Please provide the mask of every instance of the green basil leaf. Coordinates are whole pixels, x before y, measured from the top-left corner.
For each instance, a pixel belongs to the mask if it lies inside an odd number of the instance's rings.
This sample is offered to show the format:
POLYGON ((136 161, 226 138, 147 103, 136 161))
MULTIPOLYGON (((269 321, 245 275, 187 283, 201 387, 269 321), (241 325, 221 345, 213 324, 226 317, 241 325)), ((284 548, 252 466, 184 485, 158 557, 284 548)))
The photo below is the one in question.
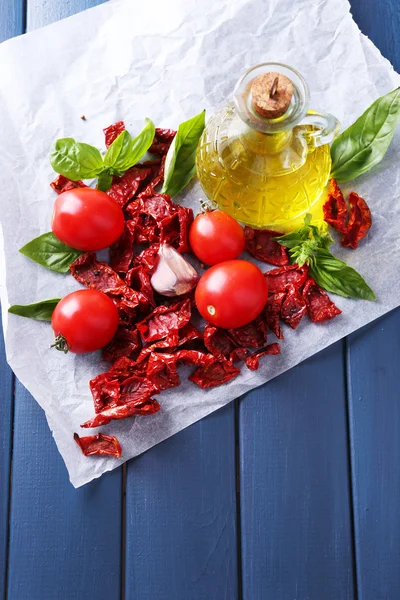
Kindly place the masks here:
POLYGON ((63 243, 51 232, 42 235, 32 240, 20 249, 21 253, 39 264, 51 270, 62 273, 67 273, 71 264, 83 253, 68 246, 63 243))
POLYGON ((279 237, 273 238, 275 242, 276 241, 281 245, 287 247, 285 248, 291 249, 302 244, 307 238, 301 234, 301 230, 298 230, 279 237))
POLYGON ((199 140, 205 127, 205 110, 201 113, 189 120, 180 124, 178 128, 177 133, 167 153, 165 165, 164 184, 161 192, 174 196, 184 188, 192 178, 196 171, 195 162, 196 152, 199 140))
POLYGON ((82 179, 90 179, 98 176, 103 167, 103 159, 98 149, 88 144, 77 142, 72 138, 63 138, 57 140, 54 144, 50 156, 50 163, 55 171, 74 181, 82 179))
POLYGON ((367 300, 377 300, 373 291, 368 285, 359 273, 325 249, 318 249, 314 256, 314 260, 309 267, 309 272, 311 276, 321 287, 330 292, 349 298, 359 298, 367 300))
POLYGON ((26 305, 14 305, 9 308, 8 311, 9 312, 16 315, 37 320, 50 321, 53 313, 54 309, 61 299, 62 298, 54 298, 41 301, 26 305))
POLYGON ((153 142, 155 134, 155 128, 154 123, 146 117, 145 121, 146 125, 136 138, 132 138, 127 130, 123 131, 114 141, 109 147, 104 158, 104 165, 111 167, 120 175, 138 162, 145 154, 153 142))
POLYGON ((124 129, 112 143, 109 147, 104 157, 104 165, 117 168, 122 168, 125 164, 127 160, 129 164, 130 157, 132 153, 132 138, 128 131, 124 129), (122 165, 121 167, 118 165, 122 165))
POLYGON ((331 148, 332 166, 331 176, 339 182, 344 182, 359 176, 370 169, 382 160, 390 144, 400 117, 400 87, 379 98, 361 115, 357 121, 342 133, 333 143, 331 148))
POLYGON ((98 176, 97 189, 102 191, 107 192, 110 188, 112 184, 113 176, 109 169, 106 166, 98 176))

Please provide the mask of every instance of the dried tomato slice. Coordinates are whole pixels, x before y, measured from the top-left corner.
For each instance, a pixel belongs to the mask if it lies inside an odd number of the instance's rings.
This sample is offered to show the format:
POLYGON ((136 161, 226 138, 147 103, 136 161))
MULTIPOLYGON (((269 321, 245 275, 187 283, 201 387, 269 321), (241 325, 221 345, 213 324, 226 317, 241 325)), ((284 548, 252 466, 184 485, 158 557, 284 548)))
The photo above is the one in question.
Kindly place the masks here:
POLYGON ((156 399, 149 399, 139 400, 108 409, 98 414, 92 419, 86 422, 81 425, 82 428, 93 428, 105 425, 109 423, 113 420, 117 420, 124 419, 131 416, 145 416, 153 414, 160 410, 160 406, 156 399))
POLYGON ((173 140, 176 134, 176 131, 167 129, 162 129, 156 128, 155 132, 155 136, 152 144, 149 149, 149 153, 163 156, 166 155, 173 140))
POLYGON ((134 262, 134 267, 140 266, 150 275, 158 264, 159 257, 158 256, 159 245, 160 244, 156 243, 143 250, 139 255, 135 257, 134 262))
POLYGON ((331 300, 328 295, 319 285, 315 283, 313 279, 309 278, 305 284, 302 294, 306 304, 309 315, 313 323, 329 320, 337 316, 342 312, 331 300))
POLYGON ((141 293, 147 300, 141 308, 142 311, 146 311, 147 308, 154 307, 155 305, 153 290, 150 281, 149 275, 143 267, 139 266, 131 269, 128 272, 125 279, 125 283, 131 288, 141 293))
POLYGON ((235 348, 229 355, 229 359, 228 359, 230 363, 243 361, 249 353, 249 349, 238 347, 240 348, 235 348))
POLYGON ((292 329, 296 329, 307 311, 307 307, 305 302, 298 289, 293 286, 289 286, 282 304, 281 311, 281 317, 292 329))
POLYGON ((372 224, 371 212, 365 200, 354 192, 350 192, 348 199, 348 202, 350 206, 350 214, 347 229, 342 238, 341 242, 343 246, 355 249, 358 245, 359 241, 363 239, 367 234, 372 224))
POLYGON ((105 136, 105 144, 107 148, 111 145, 114 140, 125 130, 125 126, 124 121, 121 120, 103 129, 103 132, 105 136))
POLYGON ((228 361, 217 361, 209 365, 200 367, 195 370, 194 373, 189 376, 189 379, 201 388, 204 389, 221 385, 230 381, 240 374, 240 369, 234 366, 228 361))
POLYGON ((227 359, 229 358, 231 353, 235 350, 236 344, 228 335, 227 331, 207 323, 204 329, 204 345, 218 360, 227 359))
POLYGON ((295 264, 271 270, 263 274, 266 278, 268 286, 268 292, 271 293, 283 292, 290 286, 300 289, 304 284, 307 278, 308 268, 305 264, 301 267, 295 264))
POLYGON ((164 181, 164 174, 165 160, 166 156, 163 156, 161 161, 148 161, 142 165, 146 166, 150 164, 150 162, 154 163, 152 166, 152 175, 150 180, 142 191, 141 190, 137 196, 139 199, 143 196, 151 196, 156 194, 155 189, 158 185, 164 181))
POLYGON ((163 219, 160 224, 160 239, 161 243, 168 243, 182 253, 190 252, 189 235, 190 227, 194 219, 192 209, 184 207, 179 207, 175 214, 172 215, 163 219))
POLYGON ((176 362, 178 361, 174 354, 165 354, 152 352, 149 357, 147 364, 147 370, 146 374, 147 378, 155 387, 159 391, 179 386, 181 382, 178 374, 176 362))
POLYGON ((108 436, 101 433, 96 434, 96 435, 80 437, 77 433, 74 433, 74 439, 81 449, 83 454, 86 456, 93 455, 107 455, 114 456, 119 459, 122 453, 120 444, 118 440, 115 436, 108 436))
POLYGON ((136 222, 133 220, 125 222, 124 230, 121 236, 110 248, 110 265, 117 273, 126 274, 132 264, 134 257, 134 251, 135 229, 136 222))
POLYGON ((278 339, 283 340, 284 338, 280 324, 280 316, 282 304, 287 292, 278 292, 273 294, 268 298, 265 310, 266 320, 268 329, 272 331, 278 339))
POLYGON ((62 193, 66 191, 80 187, 88 187, 81 181, 73 181, 62 175, 58 175, 55 180, 50 183, 50 187, 60 195, 62 193))
POLYGON ((144 320, 137 324, 137 328, 146 342, 151 342, 163 339, 173 332, 178 330, 183 327, 189 322, 191 314, 191 307, 189 299, 171 306, 159 306, 153 310, 151 314, 147 316, 144 320))
POLYGON ((245 359, 246 366, 251 370, 258 370, 259 366, 259 359, 264 356, 269 355, 275 355, 280 354, 280 344, 275 342, 253 353, 245 359))
POLYGON ((289 265, 289 255, 288 250, 273 239, 273 238, 282 236, 282 233, 270 230, 259 230, 246 226, 244 230, 246 241, 246 250, 254 257, 259 260, 278 266, 289 265))
POLYGON ((239 328, 228 330, 230 336, 238 347, 259 348, 263 346, 266 341, 267 329, 266 324, 261 314, 258 317, 247 325, 239 328))
POLYGON ((122 357, 136 358, 141 350, 142 346, 141 338, 137 329, 130 329, 120 326, 118 329, 116 334, 109 344, 104 347, 102 354, 103 360, 112 362, 122 357))
POLYGON ((120 177, 115 176, 111 187, 106 193, 111 197, 123 208, 135 195, 139 189, 140 184, 150 177, 152 174, 152 168, 132 167, 120 177))
POLYGON ((344 234, 347 230, 347 206, 342 193, 335 179, 332 178, 329 183, 328 196, 327 200, 323 206, 324 220, 338 231, 344 234))
POLYGON ((216 359, 214 355, 197 350, 193 350, 183 349, 175 352, 174 355, 176 359, 179 363, 190 365, 202 366, 206 366, 210 365, 214 363, 216 359))
POLYGON ((99 413, 106 408, 110 408, 118 405, 122 403, 120 400, 120 384, 115 374, 107 372, 108 373, 102 373, 98 375, 89 382, 90 388, 94 402, 95 412, 99 413))

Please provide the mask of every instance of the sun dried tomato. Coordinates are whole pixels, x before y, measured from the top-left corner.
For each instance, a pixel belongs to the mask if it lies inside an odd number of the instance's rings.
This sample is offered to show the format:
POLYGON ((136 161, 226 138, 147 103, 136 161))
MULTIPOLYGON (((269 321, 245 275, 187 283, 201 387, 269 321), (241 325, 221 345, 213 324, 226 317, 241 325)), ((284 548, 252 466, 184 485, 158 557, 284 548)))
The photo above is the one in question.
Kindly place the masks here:
POLYGON ((175 352, 174 355, 177 361, 180 363, 188 365, 207 366, 213 364, 216 360, 215 356, 198 350, 193 350, 183 349, 175 352))
POLYGON ((143 163, 143 166, 147 166, 152 162, 152 175, 149 182, 147 183, 146 187, 137 194, 137 197, 140 198, 144 196, 151 196, 156 194, 155 188, 164 181, 164 176, 165 160, 166 156, 163 156, 161 161, 149 161, 143 163))
POLYGON ((359 196, 354 192, 350 192, 348 199, 348 202, 350 206, 350 211, 347 229, 342 238, 341 242, 343 246, 355 249, 358 245, 359 241, 363 239, 367 234, 372 224, 372 219, 370 210, 364 199, 359 196))
POLYGON ((152 176, 152 168, 132 167, 124 173, 121 177, 114 176, 112 185, 106 193, 111 197, 123 208, 135 195, 138 190, 141 183, 152 176))
POLYGON ((283 340, 284 338, 280 324, 280 316, 282 304, 286 294, 286 292, 278 292, 269 296, 265 309, 265 313, 267 325, 268 329, 273 332, 278 339, 283 340))
POLYGON ((172 130, 166 129, 162 129, 156 128, 155 132, 155 136, 152 144, 149 149, 149 153, 164 156, 162 155, 166 155, 173 140, 177 132, 172 130))
POLYGON ((302 294, 307 306, 308 313, 313 323, 314 322, 321 322, 332 319, 337 316, 342 312, 330 299, 328 295, 319 285, 315 283, 313 279, 309 278, 305 284, 302 294))
POLYGON ((58 175, 55 180, 50 183, 51 188, 59 194, 59 195, 64 192, 75 188, 82 187, 80 188, 87 187, 82 181, 73 181, 62 175, 58 175))
POLYGON ((105 372, 98 375, 94 378, 90 380, 89 384, 93 399, 96 414, 100 412, 106 408, 110 408, 118 405, 122 403, 120 400, 120 383, 114 374, 105 372))
POLYGON ((281 307, 281 317, 292 329, 296 329, 307 310, 307 306, 298 289, 291 285, 287 291, 281 307))
POLYGON ((159 306, 153 310, 151 314, 147 316, 144 320, 137 324, 138 329, 146 342, 153 342, 164 338, 183 327, 189 322, 191 314, 191 308, 189 299, 170 306, 159 306))
POLYGON ((138 355, 142 347, 141 339, 139 333, 136 329, 129 329, 120 326, 118 329, 116 334, 110 343, 104 347, 102 354, 104 361, 114 361, 122 357, 137 358, 138 355))
POLYGON ((228 361, 216 361, 209 365, 200 367, 195 370, 194 373, 189 376, 189 379, 203 389, 214 387, 229 382, 240 374, 240 369, 234 366, 228 361))
POLYGON ((109 292, 113 294, 120 294, 127 287, 124 282, 114 270, 106 263, 97 261, 94 253, 84 253, 77 258, 70 266, 71 273, 75 279, 87 287, 97 289, 105 293, 109 292))
POLYGON ((143 250, 140 254, 135 257, 134 262, 134 267, 140 266, 150 275, 158 264, 159 256, 158 258, 159 243, 153 244, 147 248, 143 250))
POLYGON ((329 183, 328 196, 327 200, 323 206, 324 220, 338 231, 344 234, 347 230, 347 206, 342 193, 335 179, 332 178, 329 183))
POLYGON ((74 439, 81 449, 83 454, 86 456, 93 455, 109 455, 118 458, 121 456, 122 452, 118 439, 114 436, 108 436, 101 433, 94 435, 81 437, 76 433, 74 433, 74 439))
POLYGON ((147 309, 155 306, 154 296, 153 289, 151 285, 149 276, 145 269, 141 266, 137 266, 129 270, 127 274, 125 279, 125 283, 131 288, 141 293, 147 300, 144 304, 140 303, 141 311, 147 311, 147 309))
POLYGON ((235 348, 229 355, 229 359, 228 357, 229 362, 233 363, 234 362, 238 362, 244 360, 249 353, 249 349, 238 347, 240 348, 235 348))
POLYGON ((289 265, 289 255, 288 250, 273 239, 273 238, 282 236, 282 233, 270 230, 259 230, 246 226, 244 230, 246 241, 245 248, 252 256, 259 260, 278 266, 289 265))
POLYGON ((185 326, 178 330, 178 335, 179 337, 178 342, 178 346, 182 346, 192 341, 197 340, 203 340, 204 335, 189 321, 185 326))
POLYGON ((257 348, 261 347, 265 344, 267 331, 266 324, 261 314, 258 317, 247 325, 239 328, 228 330, 229 335, 238 347, 257 348))
POLYGON ((268 293, 284 292, 289 286, 293 286, 299 290, 304 284, 307 278, 308 272, 308 268, 305 264, 301 267, 295 264, 271 270, 263 274, 266 278, 268 286, 268 293))
POLYGON ((105 135, 105 144, 107 148, 111 145, 114 140, 125 130, 125 126, 124 121, 121 120, 111 125, 104 129, 103 128, 103 132, 105 135))
POLYGON ((134 219, 129 221, 125 221, 124 231, 120 238, 110 247, 110 265, 117 273, 126 274, 130 268, 134 258, 135 223, 134 219))
POLYGON ((160 239, 161 243, 167 243, 171 245, 180 252, 183 253, 190 251, 189 236, 189 231, 194 218, 192 209, 180 206, 173 216, 165 217, 160 224, 160 239))
POLYGON ((207 323, 204 329, 204 345, 218 360, 227 359, 236 347, 236 343, 229 337, 227 331, 207 323))
POLYGON ((253 353, 245 359, 246 366, 251 370, 258 370, 259 366, 259 359, 264 356, 269 355, 275 355, 280 354, 280 344, 275 342, 253 353))
POLYGON ((108 371, 109 374, 113 374, 115 379, 122 381, 132 375, 143 376, 146 370, 146 361, 139 365, 135 360, 130 359, 126 357, 121 357, 115 361, 108 371))
POLYGON ((179 386, 181 382, 178 374, 176 362, 178 361, 174 354, 165 354, 152 352, 149 357, 147 364, 147 378, 155 387, 159 391, 179 386))
POLYGON ((104 411, 98 414, 92 419, 87 421, 80 426, 83 428, 93 428, 105 425, 114 420, 124 419, 131 416, 145 416, 153 414, 160 410, 160 406, 157 400, 150 398, 127 403, 104 411))
MULTIPOLYGON (((161 222, 165 219, 171 217, 180 209, 171 201, 170 196, 158 194, 151 196, 143 196, 130 203, 126 210, 137 220, 136 230, 137 228, 136 239, 136 243, 152 243, 160 241, 161 222)), ((179 222, 176 229, 176 235, 179 236, 179 222)))

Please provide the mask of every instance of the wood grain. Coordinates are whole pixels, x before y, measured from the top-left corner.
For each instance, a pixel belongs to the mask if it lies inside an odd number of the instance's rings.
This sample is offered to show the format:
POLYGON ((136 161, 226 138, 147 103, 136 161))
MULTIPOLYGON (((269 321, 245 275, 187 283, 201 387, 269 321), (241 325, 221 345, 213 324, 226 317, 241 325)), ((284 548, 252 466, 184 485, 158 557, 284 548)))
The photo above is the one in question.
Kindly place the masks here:
POLYGON ((15 398, 14 450, 13 457, 8 588, 9 600, 69 600, 82 598, 101 600, 117 599, 120 594, 121 516, 121 469, 114 471, 87 486, 76 490, 69 482, 67 472, 49 431, 43 412, 30 394, 17 381, 15 398))
POLYGON ((352 540, 348 469, 346 405, 343 343, 339 342, 276 379, 241 398, 239 411, 241 499, 243 600, 335 600, 354 599, 352 540))
POLYGON ((0 43, 8 39, 21 34, 24 33, 25 25, 25 21, 24 0, 1 0, 0 5, 0 43))
POLYGON ((127 465, 126 504, 127 517, 126 544, 126 600, 238 600, 235 477, 235 444, 234 403, 227 406, 162 443, 127 465))

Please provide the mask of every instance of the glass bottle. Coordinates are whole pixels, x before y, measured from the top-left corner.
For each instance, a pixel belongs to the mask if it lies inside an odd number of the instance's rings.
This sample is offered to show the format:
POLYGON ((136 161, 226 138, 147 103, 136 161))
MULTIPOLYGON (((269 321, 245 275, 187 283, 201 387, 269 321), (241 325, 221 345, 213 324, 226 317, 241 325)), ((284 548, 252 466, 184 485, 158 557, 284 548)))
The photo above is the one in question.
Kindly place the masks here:
POLYGON ((325 188, 329 178, 331 163, 329 144, 339 131, 339 122, 334 116, 308 109, 309 91, 304 78, 294 69, 280 63, 264 63, 249 69, 238 82, 234 91, 234 100, 215 114, 208 123, 201 138, 197 154, 197 173, 204 192, 220 209, 230 214, 239 221, 254 227, 271 229, 285 233, 302 225, 306 212, 312 213, 314 223, 321 220, 325 188))

